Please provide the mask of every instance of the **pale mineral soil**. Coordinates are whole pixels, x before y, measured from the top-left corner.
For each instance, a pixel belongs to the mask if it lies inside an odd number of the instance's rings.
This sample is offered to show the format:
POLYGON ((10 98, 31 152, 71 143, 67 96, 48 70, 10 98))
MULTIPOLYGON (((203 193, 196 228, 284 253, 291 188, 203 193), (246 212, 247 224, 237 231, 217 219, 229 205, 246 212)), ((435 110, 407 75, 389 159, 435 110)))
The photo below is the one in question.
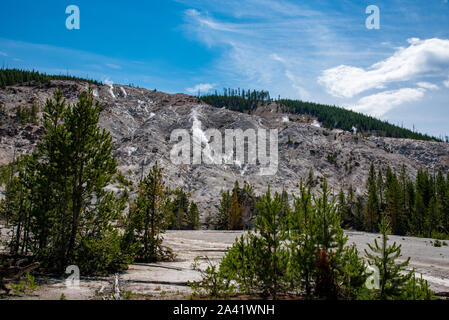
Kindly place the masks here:
MULTIPOLYGON (((190 268, 196 256, 207 257, 213 262, 217 262, 232 244, 243 232, 223 231, 170 231, 166 233, 164 244, 172 249, 177 255, 176 261, 150 264, 133 264, 123 273, 105 278, 93 278, 87 279, 81 276, 79 288, 66 288, 65 279, 49 279, 46 283, 42 283, 32 296, 20 297, 16 299, 31 299, 54 300, 59 299, 62 293, 69 299, 77 300, 94 299, 114 299, 119 297, 118 291, 122 298, 132 292, 132 298, 145 299, 188 299, 191 291, 186 282, 200 279, 200 273, 190 268)), ((391 236, 391 241, 402 245, 403 260, 411 256, 410 266, 425 278, 436 292, 449 292, 449 246, 434 247, 431 239, 391 236)), ((348 231, 349 243, 355 243, 361 252, 367 247, 366 243, 372 243, 378 234, 348 231)))

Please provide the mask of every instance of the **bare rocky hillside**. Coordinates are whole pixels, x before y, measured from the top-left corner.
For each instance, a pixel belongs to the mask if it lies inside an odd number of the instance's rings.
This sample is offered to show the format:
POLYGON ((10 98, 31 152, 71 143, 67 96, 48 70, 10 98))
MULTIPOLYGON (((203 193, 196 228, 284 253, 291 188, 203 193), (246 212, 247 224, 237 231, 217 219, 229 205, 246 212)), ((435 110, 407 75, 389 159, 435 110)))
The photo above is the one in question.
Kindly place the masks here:
MULTIPOLYGON (((236 180, 250 183, 258 193, 265 191, 269 184, 275 190, 296 191, 301 178, 307 178, 311 167, 318 182, 325 177, 336 192, 348 188, 351 183, 359 194, 364 191, 366 177, 371 163, 384 167, 390 166, 399 172, 403 163, 410 175, 414 176, 419 168, 426 168, 430 170, 449 169, 449 144, 401 139, 371 137, 367 138, 339 130, 331 131, 321 128, 319 123, 306 116, 278 114, 274 108, 266 107, 251 115, 216 108, 203 104, 194 97, 181 94, 172 95, 160 92, 119 85, 92 86, 94 96, 105 106, 99 123, 110 132, 115 142, 115 153, 119 162, 119 167, 126 177, 138 181, 144 169, 146 173, 156 160, 164 170, 164 175, 171 187, 179 186, 192 193, 192 197, 198 204, 203 218, 216 212, 219 201, 219 194, 222 189, 231 188, 236 180), (216 128, 224 133, 224 129, 279 129, 279 166, 276 176, 259 176, 259 166, 243 164, 239 166, 223 165, 173 165, 170 160, 170 151, 175 144, 169 140, 174 129, 192 129, 194 119, 201 122, 201 130, 216 128)), ((43 131, 37 124, 20 125, 11 118, 17 106, 31 106, 34 102, 42 109, 47 98, 51 98, 56 88, 60 87, 68 103, 75 103, 78 93, 89 88, 87 83, 69 81, 52 81, 52 87, 15 86, 0 90, 0 102, 8 115, 0 115, 0 164, 4 165, 20 154, 31 151, 43 131)))

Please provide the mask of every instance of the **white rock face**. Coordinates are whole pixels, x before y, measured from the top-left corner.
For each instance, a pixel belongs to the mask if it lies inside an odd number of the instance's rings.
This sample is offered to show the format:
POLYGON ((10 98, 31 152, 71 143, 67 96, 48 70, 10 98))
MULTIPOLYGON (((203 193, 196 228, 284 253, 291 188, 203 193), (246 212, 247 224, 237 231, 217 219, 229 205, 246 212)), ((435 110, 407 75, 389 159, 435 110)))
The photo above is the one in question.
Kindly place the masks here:
MULTIPOLYGON (((111 133, 115 145, 114 153, 118 159, 119 168, 127 178, 137 182, 140 178, 142 165, 146 173, 157 160, 170 187, 181 187, 192 193, 193 200, 197 201, 202 217, 216 213, 221 190, 232 188, 236 179, 242 185, 245 181, 252 184, 256 193, 265 192, 269 184, 273 191, 281 191, 284 187, 289 194, 296 192, 301 178, 307 178, 309 171, 312 167, 316 178, 326 178, 328 182, 337 192, 352 185, 360 195, 364 191, 367 173, 372 162, 381 167, 391 166, 398 173, 403 163, 412 178, 420 168, 449 170, 449 144, 401 139, 356 136, 351 132, 332 131, 322 128, 308 116, 282 114, 277 112, 275 107, 249 115, 204 105, 196 98, 182 94, 172 95, 156 91, 109 84, 105 86, 92 86, 97 100, 105 106, 100 119, 100 125, 111 133), (170 160, 170 151, 174 144, 170 142, 171 132, 176 129, 185 129, 191 133, 196 129, 203 147, 207 149, 208 141, 202 134, 208 129, 217 129, 224 134, 224 129, 279 129, 279 167, 275 176, 259 176, 261 166, 244 163, 237 165, 174 165, 170 160), (337 162, 331 164, 328 160, 328 154, 333 154, 337 162), (290 121, 279 121, 286 118, 290 121)), ((30 101, 36 100, 42 109, 47 99, 51 97, 59 85, 68 103, 76 103, 78 93, 86 88, 86 84, 70 81, 54 81, 51 89, 16 86, 0 90, 0 100, 11 115, 16 105, 26 105, 30 101)), ((43 130, 34 125, 22 126, 3 120, 0 126, 0 165, 6 164, 19 154, 31 151, 43 130)))
POLYGON ((318 128, 322 128, 321 127, 320 121, 319 123, 317 120, 314 120, 311 125, 318 128))

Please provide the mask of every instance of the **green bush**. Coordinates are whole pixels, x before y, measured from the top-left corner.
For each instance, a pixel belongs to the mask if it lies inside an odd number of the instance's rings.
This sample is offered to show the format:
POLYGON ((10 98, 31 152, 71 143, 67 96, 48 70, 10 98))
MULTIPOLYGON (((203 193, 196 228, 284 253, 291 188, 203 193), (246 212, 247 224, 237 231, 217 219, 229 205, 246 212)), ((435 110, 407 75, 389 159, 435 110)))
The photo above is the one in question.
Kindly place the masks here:
POLYGON ((216 292, 225 291, 233 285, 238 293, 253 296, 271 297, 275 299, 288 295, 295 295, 302 298, 313 299, 432 299, 433 293, 424 279, 416 279, 413 272, 406 272, 407 261, 398 264, 396 260, 400 255, 400 247, 395 244, 388 246, 388 227, 384 221, 379 227, 383 234, 381 245, 376 239, 373 245, 368 245, 373 253, 366 252, 367 262, 379 270, 380 274, 368 271, 368 265, 361 256, 355 245, 347 245, 348 240, 341 227, 341 217, 336 202, 324 180, 322 190, 318 196, 311 193, 310 187, 306 188, 301 181, 299 195, 294 197, 293 211, 289 208, 284 194, 271 195, 270 190, 256 201, 256 217, 254 222, 255 230, 237 239, 221 261, 218 267, 211 265, 203 275, 203 280, 195 283, 197 290, 204 289, 202 293, 211 297, 224 296, 216 292), (378 279, 379 287, 371 287, 378 279))
POLYGON ((207 268, 204 270, 201 269, 199 263, 200 257, 196 257, 192 265, 192 269, 199 271, 203 278, 199 281, 189 281, 188 284, 193 290, 193 296, 196 297, 222 298, 226 298, 231 296, 235 294, 235 287, 231 280, 225 277, 217 265, 212 263, 209 258, 206 257, 207 268))
POLYGON ((422 279, 417 280, 413 270, 408 272, 407 268, 409 264, 410 258, 401 263, 396 260, 401 257, 401 246, 394 243, 391 245, 388 244, 388 237, 391 231, 391 224, 387 216, 383 214, 379 227, 381 235, 381 244, 375 239, 373 244, 368 244, 370 251, 365 250, 366 256, 370 265, 376 267, 379 272, 379 288, 372 291, 372 298, 384 300, 401 299, 431 299, 435 294, 430 290, 427 282, 422 279))

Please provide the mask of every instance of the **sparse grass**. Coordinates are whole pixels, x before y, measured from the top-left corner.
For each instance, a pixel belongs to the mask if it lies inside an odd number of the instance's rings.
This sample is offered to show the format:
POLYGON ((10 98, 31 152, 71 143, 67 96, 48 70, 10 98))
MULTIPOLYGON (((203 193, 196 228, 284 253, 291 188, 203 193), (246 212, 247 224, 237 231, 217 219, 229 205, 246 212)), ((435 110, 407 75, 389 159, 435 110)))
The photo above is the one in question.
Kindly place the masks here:
POLYGON ((33 295, 33 292, 39 288, 39 285, 35 282, 35 277, 27 273, 17 282, 15 283, 10 283, 10 287, 14 296, 20 296, 24 295, 29 296, 33 295))
POLYGON ((432 242, 430 243, 435 247, 449 246, 448 245, 448 243, 444 241, 442 241, 438 239, 437 239, 432 242))
POLYGON ((433 243, 431 242, 434 247, 441 247, 442 245, 441 241, 437 239, 438 240, 433 241, 433 243))

